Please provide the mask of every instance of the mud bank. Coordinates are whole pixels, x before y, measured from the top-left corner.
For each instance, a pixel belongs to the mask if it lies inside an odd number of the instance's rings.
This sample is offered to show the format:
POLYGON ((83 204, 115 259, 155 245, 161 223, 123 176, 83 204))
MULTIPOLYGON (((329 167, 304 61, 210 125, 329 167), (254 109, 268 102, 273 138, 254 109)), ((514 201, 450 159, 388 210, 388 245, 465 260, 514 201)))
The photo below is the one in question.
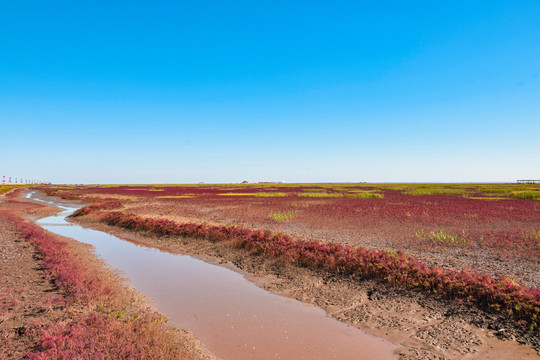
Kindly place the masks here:
POLYGON ((323 271, 313 270, 285 264, 278 260, 270 260, 233 247, 229 244, 181 237, 159 237, 146 233, 139 233, 106 225, 97 217, 91 215, 70 220, 87 227, 107 232, 119 237, 190 254, 201 256, 225 264, 230 263, 258 277, 269 277, 275 279, 263 285, 269 291, 321 307, 332 317, 404 347, 397 351, 401 359, 539 359, 539 338, 520 334, 506 319, 471 308, 457 305, 453 302, 415 291, 403 289, 375 281, 366 281, 353 277, 339 276, 323 271))
POLYGON ((247 280, 238 272, 188 256, 123 240, 103 232, 87 229, 65 221, 65 217, 75 211, 76 207, 58 204, 65 210, 56 216, 41 219, 36 223, 49 231, 93 246, 96 253, 110 266, 122 271, 136 289, 149 296, 157 308, 168 316, 170 324, 189 329, 217 356, 224 359, 367 359, 395 359, 394 351, 396 346, 329 317, 321 309, 269 293, 247 280))

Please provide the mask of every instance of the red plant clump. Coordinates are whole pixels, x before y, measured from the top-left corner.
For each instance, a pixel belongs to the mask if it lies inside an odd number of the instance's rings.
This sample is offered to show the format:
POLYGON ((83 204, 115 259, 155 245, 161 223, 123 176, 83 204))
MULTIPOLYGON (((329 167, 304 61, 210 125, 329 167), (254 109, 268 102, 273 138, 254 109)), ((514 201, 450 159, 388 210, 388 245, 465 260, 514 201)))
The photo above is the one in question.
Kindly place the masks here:
POLYGON ((72 301, 92 302, 96 299, 101 299, 110 295, 112 291, 108 284, 91 272, 87 271, 80 259, 68 249, 67 244, 58 240, 41 227, 29 223, 14 215, 7 213, 1 214, 14 224, 17 232, 26 240, 32 244, 43 257, 44 264, 47 269, 47 274, 49 278, 54 280, 55 285, 69 296, 72 297, 72 301))
MULTIPOLYGON (((459 194, 411 195, 397 190, 377 189, 385 197, 381 199, 360 199, 350 198, 346 196, 326 199, 297 197, 306 191, 306 187, 281 187, 277 184, 271 191, 264 187, 236 188, 193 187, 171 186, 129 186, 105 187, 84 187, 65 190, 45 189, 51 193, 58 191, 62 194, 75 197, 90 193, 95 194, 133 196, 148 198, 188 195, 196 195, 192 200, 181 199, 180 202, 205 202, 214 201, 228 203, 234 202, 253 201, 249 198, 220 196, 226 194, 250 194, 280 192, 287 196, 272 198, 264 198, 264 203, 269 202, 273 204, 288 203, 292 200, 310 203, 309 211, 314 217, 317 213, 326 214, 353 215, 356 219, 360 213, 363 220, 368 217, 369 222, 381 223, 390 219, 405 222, 427 221, 431 223, 438 220, 442 224, 469 219, 469 216, 474 215, 474 221, 491 221, 498 219, 521 221, 539 220, 539 203, 534 201, 519 199, 494 200, 465 197, 459 194)), ((327 189, 318 189, 328 193, 340 193, 327 189)), ((363 190, 375 190, 365 186, 363 190)))
POLYGON ((28 354, 26 358, 35 360, 56 359, 78 359, 82 360, 91 359, 178 359, 185 358, 179 350, 172 347, 166 342, 170 339, 164 338, 160 328, 166 320, 153 313, 145 313, 123 319, 98 312, 94 312, 87 315, 81 316, 66 324, 59 324, 44 330, 39 351, 28 354))
POLYGON ((41 186, 39 187, 35 187, 41 191, 46 192, 44 193, 48 196, 58 196, 64 199, 69 200, 76 200, 81 199, 79 195, 72 192, 60 189, 55 187, 41 186))
POLYGON ((519 323, 527 323, 532 331, 537 328, 540 314, 540 291, 520 286, 507 279, 495 280, 491 276, 474 272, 446 270, 435 267, 429 267, 402 252, 397 252, 346 247, 333 243, 326 244, 314 241, 299 241, 281 233, 273 234, 268 231, 254 231, 234 226, 217 226, 191 223, 179 224, 169 220, 148 218, 119 212, 108 212, 103 214, 104 220, 109 224, 135 230, 150 231, 160 235, 175 235, 205 238, 213 240, 228 240, 237 246, 245 248, 255 253, 270 257, 278 257, 288 262, 302 266, 322 268, 339 273, 357 274, 363 277, 379 279, 409 287, 418 287, 470 304, 476 304, 482 309, 506 313, 519 323))
POLYGON ((37 225, 31 224, 8 212, 3 211, 0 215, 8 220, 22 237, 35 247, 37 251, 42 257, 46 275, 65 295, 64 302, 65 320, 49 324, 41 328, 37 348, 33 352, 26 354, 25 359, 141 359, 146 358, 177 359, 186 357, 175 335, 164 327, 166 319, 159 314, 148 309, 142 311, 132 306, 132 299, 124 294, 112 280, 96 273, 88 263, 65 242, 60 240, 37 225))
POLYGON ((144 214, 146 209, 159 213, 199 218, 212 222, 216 220, 230 224, 254 224, 259 228, 271 228, 282 231, 269 216, 273 211, 291 211, 295 213, 295 222, 296 237, 321 239, 321 230, 326 233, 323 239, 338 242, 342 239, 375 248, 388 247, 397 250, 421 249, 435 245, 439 247, 452 246, 493 250, 518 259, 540 259, 540 240, 532 238, 531 234, 538 233, 540 221, 540 201, 511 198, 492 198, 484 196, 474 196, 476 190, 468 189, 470 197, 460 193, 447 194, 413 195, 402 190, 387 189, 376 185, 339 188, 340 185, 320 187, 307 184, 295 186, 275 184, 271 186, 213 186, 209 185, 189 186, 133 186, 81 187, 59 190, 58 196, 80 197, 91 194, 132 197, 135 201, 130 202, 144 214), (458 244, 439 242, 434 244, 418 238, 417 231, 429 232, 442 230, 467 240, 458 244), (354 198, 354 192, 375 191, 384 198, 354 198), (303 197, 306 193, 314 195, 318 193, 340 196, 335 197, 303 197), (272 198, 272 193, 281 195, 272 198), (260 194, 264 196, 250 196, 260 194))
POLYGON ((122 205, 121 201, 115 200, 111 201, 109 201, 104 203, 87 206, 81 208, 77 210, 70 216, 75 217, 86 215, 87 215, 94 212, 104 210, 109 210, 116 209, 122 207, 122 205))

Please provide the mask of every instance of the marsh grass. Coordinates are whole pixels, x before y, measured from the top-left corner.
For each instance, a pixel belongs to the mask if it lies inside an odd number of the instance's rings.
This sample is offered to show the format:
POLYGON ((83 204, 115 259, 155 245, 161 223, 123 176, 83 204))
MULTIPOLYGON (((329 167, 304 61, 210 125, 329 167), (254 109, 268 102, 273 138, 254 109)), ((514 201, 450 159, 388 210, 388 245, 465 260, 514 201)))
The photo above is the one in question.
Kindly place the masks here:
POLYGON ((155 197, 153 198, 160 199, 171 199, 188 198, 192 198, 195 196, 190 194, 191 195, 185 194, 187 195, 178 195, 160 196, 155 197))
POLYGON ((343 197, 343 193, 338 193, 318 192, 305 192, 304 193, 300 193, 296 194, 300 197, 323 198, 332 198, 343 197))
POLYGON ((243 196, 262 197, 283 197, 287 196, 287 193, 281 192, 260 192, 256 193, 222 193, 217 195, 222 196, 243 196))
POLYGON ((476 189, 479 192, 489 194, 502 194, 511 192, 513 189, 510 187, 480 187, 476 189))
POLYGON ((540 200, 540 191, 525 191, 521 192, 512 192, 510 195, 510 197, 519 199, 523 199, 540 200))
POLYGON ((345 197, 350 198, 356 198, 369 199, 373 199, 384 198, 384 196, 383 195, 379 193, 369 192, 353 192, 355 193, 351 193, 345 194, 345 197))
POLYGON ((453 244, 463 244, 467 242, 467 239, 456 235, 452 235, 448 233, 443 229, 440 229, 436 231, 431 231, 426 235, 423 230, 419 230, 416 234, 418 238, 423 239, 428 239, 432 242, 436 243, 453 244))
POLYGON ((271 211, 269 215, 269 218, 277 222, 282 222, 290 220, 295 217, 297 217, 297 211, 282 211, 284 212, 278 211, 271 211))
POLYGON ((0 195, 1 195, 10 191, 10 190, 22 187, 29 186, 27 185, 0 185, 0 195))
POLYGON ((444 188, 435 187, 433 188, 422 188, 410 190, 406 191, 405 193, 409 195, 425 195, 446 194, 464 194, 466 191, 466 189, 462 189, 444 188))
POLYGON ((536 246, 538 249, 539 251, 540 249, 540 231, 533 231, 531 235, 528 236, 529 238, 534 240, 537 243, 536 246))
POLYGON ((258 197, 283 197, 287 196, 287 193, 281 192, 260 192, 258 193, 254 193, 253 196, 258 197))
POLYGON ((464 195, 464 198, 478 200, 506 200, 510 199, 508 197, 492 196, 472 196, 464 195))
POLYGON ((352 193, 360 193, 371 192, 375 192, 378 190, 373 190, 357 189, 342 189, 342 191, 344 191, 352 193))

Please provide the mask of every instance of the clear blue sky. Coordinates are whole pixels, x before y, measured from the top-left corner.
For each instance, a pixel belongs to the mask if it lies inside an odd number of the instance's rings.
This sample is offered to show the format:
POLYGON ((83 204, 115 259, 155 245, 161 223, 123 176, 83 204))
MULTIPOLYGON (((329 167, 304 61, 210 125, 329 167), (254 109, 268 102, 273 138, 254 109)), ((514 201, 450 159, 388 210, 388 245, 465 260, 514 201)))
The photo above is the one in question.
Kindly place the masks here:
POLYGON ((126 1, 20 1, 3 1, 0 6, 0 175, 44 179, 60 183, 163 183, 265 181, 310 182, 327 181, 512 181, 523 178, 540 179, 540 1, 178 1, 172 2, 126 1))

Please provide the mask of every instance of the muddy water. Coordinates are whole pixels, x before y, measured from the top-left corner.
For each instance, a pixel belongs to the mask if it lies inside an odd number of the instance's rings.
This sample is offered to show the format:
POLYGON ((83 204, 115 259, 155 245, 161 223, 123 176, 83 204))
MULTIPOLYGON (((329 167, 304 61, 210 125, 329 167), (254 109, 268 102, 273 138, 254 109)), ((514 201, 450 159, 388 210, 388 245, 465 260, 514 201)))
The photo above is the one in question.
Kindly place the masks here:
MULTIPOLYGON (((72 213, 78 206, 48 197, 46 202, 64 209, 60 214, 37 221, 39 225, 50 231, 94 246, 97 254, 111 266, 123 272, 136 289, 152 298, 156 307, 169 318, 171 323, 178 327, 188 329, 208 347, 219 358, 228 359, 393 359, 396 346, 328 317, 322 309, 270 293, 249 281, 239 272, 185 255, 162 251, 158 249, 133 243, 102 232, 84 228, 66 221, 65 217, 72 213)), ((29 193, 27 197, 38 200, 46 201, 35 193, 29 193)))

